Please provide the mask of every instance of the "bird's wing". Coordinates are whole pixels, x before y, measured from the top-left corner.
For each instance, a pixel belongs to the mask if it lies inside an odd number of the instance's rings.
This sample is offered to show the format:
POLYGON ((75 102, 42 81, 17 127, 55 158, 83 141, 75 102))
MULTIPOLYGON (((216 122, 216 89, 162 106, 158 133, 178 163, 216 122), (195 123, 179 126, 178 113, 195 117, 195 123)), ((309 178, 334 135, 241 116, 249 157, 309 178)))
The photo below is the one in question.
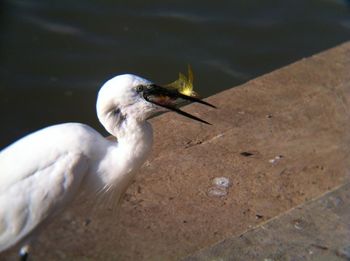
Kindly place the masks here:
POLYGON ((0 252, 6 249, 24 239, 28 234, 33 232, 51 216, 67 205, 76 194, 79 186, 89 166, 87 157, 82 153, 77 150, 67 150, 67 144, 61 145, 59 135, 56 135, 57 139, 52 143, 53 132, 59 132, 63 128, 52 128, 28 136, 4 150, 0 154, 0 252))

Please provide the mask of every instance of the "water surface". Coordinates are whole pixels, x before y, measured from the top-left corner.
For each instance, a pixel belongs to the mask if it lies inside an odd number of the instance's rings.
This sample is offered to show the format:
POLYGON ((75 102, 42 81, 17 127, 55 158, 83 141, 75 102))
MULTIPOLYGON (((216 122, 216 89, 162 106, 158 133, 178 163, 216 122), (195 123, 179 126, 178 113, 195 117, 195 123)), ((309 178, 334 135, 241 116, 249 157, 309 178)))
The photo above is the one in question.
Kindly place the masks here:
POLYGON ((143 76, 161 84, 176 80, 178 71, 186 71, 187 64, 191 64, 195 74, 195 88, 204 96, 209 96, 285 65, 323 50, 350 39, 350 24, 349 9, 345 2, 333 0, 321 0, 249 1, 245 0, 227 1, 130 1, 122 5, 116 1, 78 0, 72 1, 15 0, 2 2, 0 25, 0 101, 1 121, 0 148, 26 134, 39 128, 53 124, 72 121, 84 122, 102 131, 95 115, 95 105, 96 93, 103 82, 114 75, 128 72, 143 76))

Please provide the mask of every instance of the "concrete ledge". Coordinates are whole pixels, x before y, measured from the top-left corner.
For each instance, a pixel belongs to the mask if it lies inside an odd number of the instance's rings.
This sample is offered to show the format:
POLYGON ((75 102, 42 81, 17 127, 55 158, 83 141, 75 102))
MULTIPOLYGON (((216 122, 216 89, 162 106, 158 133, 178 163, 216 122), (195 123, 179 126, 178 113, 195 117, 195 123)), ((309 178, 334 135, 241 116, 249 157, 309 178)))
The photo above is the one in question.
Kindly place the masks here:
MULTIPOLYGON (((349 178, 350 122, 349 112, 350 92, 350 43, 346 43, 335 48, 296 63, 209 98, 210 102, 218 106, 218 110, 210 109, 195 105, 187 106, 187 110, 211 122, 214 126, 207 126, 193 122, 170 112, 152 121, 155 131, 155 146, 152 154, 127 192, 118 215, 103 205, 91 209, 83 198, 79 198, 75 205, 48 227, 33 250, 33 260, 176 260, 228 238, 237 236, 269 220, 346 182, 349 178), (230 186, 215 193, 212 182, 215 177, 229 178, 230 186)), ((9 251, 0 256, 1 260, 14 258, 15 252, 9 251)))
POLYGON ((237 237, 227 239, 220 243, 183 260, 184 261, 193 261, 234 260, 236 261, 257 260, 328 260, 338 261, 350 260, 350 182, 319 198, 294 209, 262 225, 255 229, 237 237))

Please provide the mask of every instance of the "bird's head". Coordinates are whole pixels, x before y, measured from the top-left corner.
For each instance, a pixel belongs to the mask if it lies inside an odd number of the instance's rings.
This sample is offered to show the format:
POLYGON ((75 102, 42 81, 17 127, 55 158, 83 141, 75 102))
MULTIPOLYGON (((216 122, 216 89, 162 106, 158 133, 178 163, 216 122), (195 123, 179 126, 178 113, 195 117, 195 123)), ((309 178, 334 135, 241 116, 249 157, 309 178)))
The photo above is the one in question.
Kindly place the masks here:
POLYGON ((123 74, 115 77, 106 82, 99 91, 97 102, 97 113, 100 121, 104 123, 109 122, 115 126, 105 126, 110 133, 110 128, 114 128, 121 125, 126 119, 131 118, 137 121, 144 121, 146 120, 155 114, 165 110, 170 110, 195 120, 208 124, 208 122, 190 114, 180 110, 176 106, 179 100, 182 100, 201 103, 213 107, 214 106, 195 97, 184 95, 177 90, 159 86, 146 79, 130 74, 123 74))

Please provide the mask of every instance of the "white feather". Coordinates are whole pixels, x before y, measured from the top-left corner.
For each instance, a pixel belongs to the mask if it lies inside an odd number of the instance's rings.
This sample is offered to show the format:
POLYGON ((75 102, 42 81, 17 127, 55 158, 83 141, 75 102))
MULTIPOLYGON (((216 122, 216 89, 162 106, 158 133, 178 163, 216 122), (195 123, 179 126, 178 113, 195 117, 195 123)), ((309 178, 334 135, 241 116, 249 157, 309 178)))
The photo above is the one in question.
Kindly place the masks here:
POLYGON ((145 121, 151 114, 156 112, 158 108, 152 104, 147 102, 135 91, 135 87, 140 84, 149 84, 149 81, 133 75, 122 75, 114 78, 106 83, 100 90, 97 103, 97 113, 101 122, 110 133, 118 138, 118 143, 107 140, 89 126, 78 123, 68 123, 49 127, 38 131, 23 138, 0 152, 0 252, 37 234, 41 227, 68 205, 77 194, 84 189, 90 192, 102 190, 116 190, 118 195, 125 191, 133 177, 135 170, 141 166, 150 150, 153 142, 152 127, 145 121))

